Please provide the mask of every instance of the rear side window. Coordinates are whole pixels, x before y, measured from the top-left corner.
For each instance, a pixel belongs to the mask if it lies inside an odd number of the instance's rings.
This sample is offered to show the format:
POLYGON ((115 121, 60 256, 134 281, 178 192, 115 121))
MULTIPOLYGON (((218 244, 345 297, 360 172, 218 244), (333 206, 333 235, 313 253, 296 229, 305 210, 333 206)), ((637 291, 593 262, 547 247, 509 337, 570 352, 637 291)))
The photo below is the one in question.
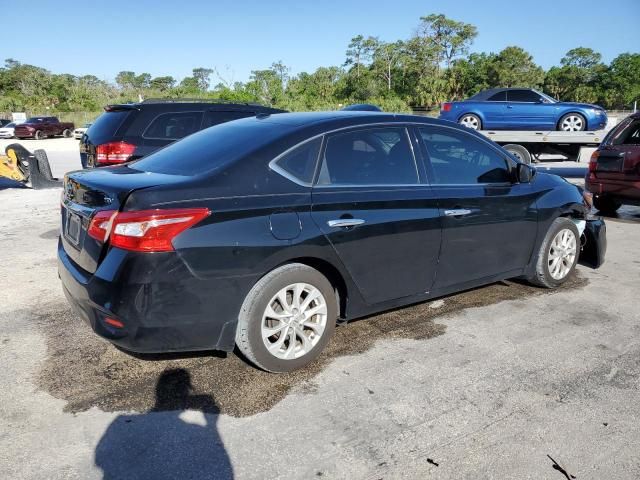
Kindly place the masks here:
POLYGON ((160 139, 173 140, 182 138, 199 130, 202 120, 203 112, 180 112, 178 113, 168 113, 162 114, 155 118, 145 131, 143 137, 149 139, 160 139))
POLYGON ((322 141, 320 137, 316 139, 309 141, 295 148, 278 159, 274 165, 276 170, 280 170, 280 173, 293 179, 305 184, 310 184, 312 183, 319 152, 322 141))
POLYGON ((502 91, 502 92, 497 93, 488 98, 487 101, 506 101, 506 91, 502 91))
POLYGON ((328 137, 318 181, 318 185, 398 185, 417 184, 419 181, 415 161, 410 147, 405 129, 400 127, 369 129, 334 135, 328 137))
POLYGON ((243 118, 251 117, 256 115, 256 112, 246 111, 210 111, 206 113, 203 128, 208 128, 208 127, 243 118))
POLYGON ((133 111, 131 110, 121 110, 117 111, 111 111, 101 114, 90 127, 90 133, 94 142, 94 143, 109 139, 115 136, 118 129, 133 111))
POLYGON ((432 184, 477 184, 510 182, 509 166, 506 159, 488 145, 475 138, 469 134, 450 129, 444 129, 436 127, 420 128, 420 133, 426 147, 433 173, 432 184))
POLYGON ((540 101, 541 97, 536 93, 529 90, 509 90, 507 93, 508 101, 517 102, 536 102, 540 101))
POLYGON ((611 140, 611 144, 616 145, 640 145, 640 119, 638 119, 630 122, 628 126, 624 128, 618 133, 613 136, 611 140))

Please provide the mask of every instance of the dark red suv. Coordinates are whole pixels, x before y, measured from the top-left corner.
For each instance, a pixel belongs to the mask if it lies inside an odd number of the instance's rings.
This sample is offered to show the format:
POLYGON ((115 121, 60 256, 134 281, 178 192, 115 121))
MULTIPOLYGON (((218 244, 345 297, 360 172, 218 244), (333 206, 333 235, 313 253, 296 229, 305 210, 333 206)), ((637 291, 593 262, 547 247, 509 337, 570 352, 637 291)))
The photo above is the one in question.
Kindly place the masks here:
POLYGON ((605 213, 613 213, 623 204, 640 205, 640 112, 628 117, 608 133, 598 149, 592 155, 585 181, 587 190, 593 193, 595 207, 605 213))

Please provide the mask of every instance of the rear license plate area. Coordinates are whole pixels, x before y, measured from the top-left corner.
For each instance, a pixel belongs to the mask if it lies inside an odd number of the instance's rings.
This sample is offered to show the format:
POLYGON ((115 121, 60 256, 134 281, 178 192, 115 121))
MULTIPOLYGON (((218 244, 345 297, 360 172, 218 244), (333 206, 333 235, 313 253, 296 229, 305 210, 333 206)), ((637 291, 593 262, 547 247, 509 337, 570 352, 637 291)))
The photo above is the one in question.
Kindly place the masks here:
POLYGON ((605 172, 620 172, 622 169, 623 157, 610 157, 602 156, 598 158, 596 171, 605 172))
POLYGON ((65 237, 72 243, 77 246, 79 244, 82 221, 81 216, 71 212, 67 212, 67 218, 65 232, 65 237))

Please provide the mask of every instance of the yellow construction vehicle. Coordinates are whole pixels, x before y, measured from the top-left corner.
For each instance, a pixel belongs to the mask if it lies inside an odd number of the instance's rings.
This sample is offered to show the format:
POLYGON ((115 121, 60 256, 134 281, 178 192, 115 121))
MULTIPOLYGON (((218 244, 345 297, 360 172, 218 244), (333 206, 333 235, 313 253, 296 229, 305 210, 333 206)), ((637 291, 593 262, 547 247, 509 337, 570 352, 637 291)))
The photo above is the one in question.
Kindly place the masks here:
POLYGON ((5 150, 5 155, 0 155, 0 178, 4 177, 27 186, 27 184, 34 189, 57 188, 62 186, 62 182, 58 179, 53 177, 51 171, 47 156, 45 151, 40 149, 30 152, 20 144, 16 143, 7 146, 5 150))
POLYGON ((29 175, 28 163, 24 164, 19 153, 19 149, 27 150, 19 145, 9 145, 5 151, 6 155, 0 155, 0 177, 5 177, 15 181, 25 183, 28 181, 29 175))

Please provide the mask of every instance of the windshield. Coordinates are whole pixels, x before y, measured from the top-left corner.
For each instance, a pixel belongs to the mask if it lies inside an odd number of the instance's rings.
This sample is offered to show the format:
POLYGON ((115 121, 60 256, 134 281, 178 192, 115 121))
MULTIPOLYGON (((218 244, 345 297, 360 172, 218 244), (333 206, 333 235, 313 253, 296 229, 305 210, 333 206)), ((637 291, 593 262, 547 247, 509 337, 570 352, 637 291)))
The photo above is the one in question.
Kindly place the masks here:
POLYGON ((6 127, 3 128, 14 128, 16 124, 17 123, 10 123, 4 126, 6 127))
POLYGON ((44 119, 41 117, 32 117, 34 118, 30 118, 24 123, 39 123, 43 122, 44 119))
POLYGON ((535 91, 548 103, 557 103, 558 101, 558 100, 544 93, 535 91))

